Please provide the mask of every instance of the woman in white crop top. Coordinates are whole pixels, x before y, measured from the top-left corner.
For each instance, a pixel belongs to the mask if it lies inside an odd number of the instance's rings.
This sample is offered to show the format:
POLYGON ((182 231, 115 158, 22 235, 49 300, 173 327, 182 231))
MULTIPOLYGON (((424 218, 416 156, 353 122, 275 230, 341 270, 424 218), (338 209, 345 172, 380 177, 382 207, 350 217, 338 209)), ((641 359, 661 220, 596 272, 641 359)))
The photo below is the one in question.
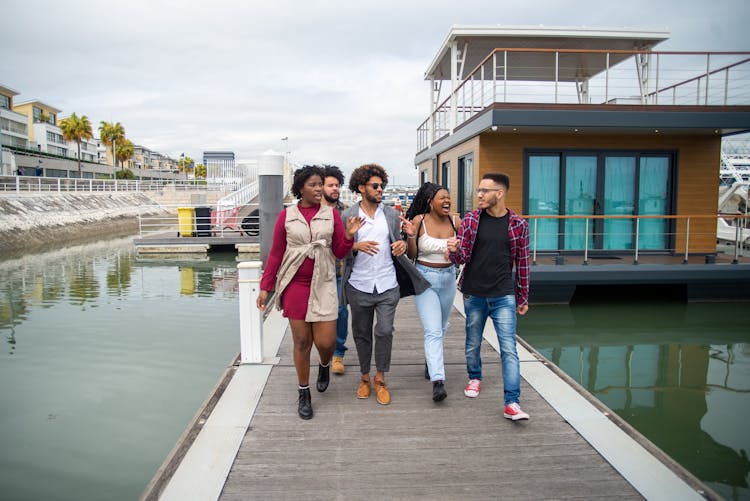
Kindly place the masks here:
POLYGON ((448 259, 447 248, 447 240, 456 236, 458 229, 455 215, 451 213, 451 199, 448 190, 437 184, 428 182, 420 187, 404 219, 404 231, 407 236, 408 256, 416 261, 416 267, 431 284, 430 288, 421 294, 415 295, 415 304, 424 330, 425 376, 433 382, 432 398, 436 402, 442 401, 447 395, 445 388, 445 375, 443 351, 443 339, 448 326, 448 321, 456 291, 456 279, 455 268, 448 259))

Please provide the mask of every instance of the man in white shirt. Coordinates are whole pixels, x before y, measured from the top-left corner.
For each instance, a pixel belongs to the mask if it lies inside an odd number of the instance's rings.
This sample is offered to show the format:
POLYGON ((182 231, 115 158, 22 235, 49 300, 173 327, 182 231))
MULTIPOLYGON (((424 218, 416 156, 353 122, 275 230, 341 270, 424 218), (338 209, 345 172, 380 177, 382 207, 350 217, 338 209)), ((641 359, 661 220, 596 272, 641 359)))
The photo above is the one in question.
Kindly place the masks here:
POLYGON ((422 292, 430 286, 405 255, 407 246, 400 233, 400 226, 403 219, 399 212, 381 202, 388 176, 383 167, 375 164, 367 164, 356 169, 350 177, 349 186, 350 190, 361 195, 361 201, 344 211, 342 217, 360 217, 364 219, 364 224, 357 233, 352 251, 345 261, 341 299, 342 304, 349 304, 352 321, 352 332, 360 364, 361 376, 357 391, 357 398, 365 399, 370 397, 370 373, 374 337, 374 345, 376 372, 374 383, 377 401, 385 406, 391 402, 390 393, 385 383, 384 374, 389 371, 393 336, 393 322, 396 309, 400 297, 422 292), (376 315, 377 319, 373 330, 373 320, 376 315))

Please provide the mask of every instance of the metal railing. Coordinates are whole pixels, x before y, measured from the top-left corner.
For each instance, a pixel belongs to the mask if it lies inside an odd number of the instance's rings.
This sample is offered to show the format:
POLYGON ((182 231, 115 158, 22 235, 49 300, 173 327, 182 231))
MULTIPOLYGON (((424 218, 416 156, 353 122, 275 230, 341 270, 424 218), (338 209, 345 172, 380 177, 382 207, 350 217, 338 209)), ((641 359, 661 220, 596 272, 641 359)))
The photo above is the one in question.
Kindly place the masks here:
POLYGON ((241 214, 238 207, 228 210, 219 210, 213 206, 203 205, 165 205, 141 206, 138 216, 139 238, 170 237, 190 238, 195 237, 217 237, 258 236, 260 229, 260 218, 257 211, 258 204, 249 204, 245 206, 249 213, 245 215, 241 214))
POLYGON ((750 104, 750 52, 667 52, 554 49, 511 49, 497 48, 492 51, 436 108, 417 129, 418 151, 422 151, 495 103, 591 104, 610 105, 668 105, 729 106, 750 104), (587 66, 602 69, 597 74, 589 75, 587 66))
POLYGON ((80 178, 68 178, 25 176, 0 176, 0 192, 30 193, 39 192, 110 192, 133 191, 161 191, 167 188, 179 191, 220 191, 225 188, 218 186, 208 186, 204 183, 187 180, 123 180, 80 178))
POLYGON ((718 214, 714 215, 524 215, 523 218, 528 220, 530 227, 530 242, 532 263, 536 265, 538 253, 562 254, 567 253, 583 253, 583 264, 589 264, 589 255, 591 251, 613 253, 619 255, 632 253, 634 264, 638 264, 640 255, 655 252, 659 253, 668 252, 683 256, 683 263, 687 264, 691 249, 691 239, 701 238, 734 243, 734 264, 743 254, 743 249, 750 248, 750 218, 745 214, 718 214), (583 225, 567 228, 564 233, 557 231, 539 233, 539 222, 545 220, 583 221, 583 225), (595 221, 606 221, 627 220, 632 221, 632 231, 595 231, 595 221), (593 248, 592 244, 596 239, 617 236, 629 241, 630 248, 593 248), (540 236, 554 238, 557 243, 562 235, 568 242, 582 242, 573 248, 547 248, 539 249, 538 242, 540 236), (666 228, 666 221, 674 221, 673 231, 654 232, 652 227, 647 232, 641 228, 643 220, 663 220, 666 228), (691 222, 701 221, 716 220, 716 230, 699 232, 691 228, 691 222), (663 245, 651 246, 643 243, 644 238, 656 238, 661 240, 663 245), (678 239, 684 239, 684 246, 667 247, 669 242, 677 242, 678 239), (735 225, 730 225, 727 220, 732 221, 735 225))

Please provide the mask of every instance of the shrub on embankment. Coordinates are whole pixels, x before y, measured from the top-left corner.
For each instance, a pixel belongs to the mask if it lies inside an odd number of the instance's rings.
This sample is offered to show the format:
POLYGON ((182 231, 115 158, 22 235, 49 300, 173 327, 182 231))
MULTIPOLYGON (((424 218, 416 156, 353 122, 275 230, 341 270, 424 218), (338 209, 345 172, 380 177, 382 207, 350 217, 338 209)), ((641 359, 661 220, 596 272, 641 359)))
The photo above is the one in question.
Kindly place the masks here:
MULTIPOLYGON (((23 252, 56 246, 61 244, 97 240, 109 236, 122 235, 135 232, 138 227, 137 215, 147 206, 153 206, 154 202, 147 196, 141 193, 126 192, 101 194, 87 193, 11 194, 0 195, 0 258, 23 252)), ((163 211, 160 209, 151 208, 147 210, 151 213, 163 211)))

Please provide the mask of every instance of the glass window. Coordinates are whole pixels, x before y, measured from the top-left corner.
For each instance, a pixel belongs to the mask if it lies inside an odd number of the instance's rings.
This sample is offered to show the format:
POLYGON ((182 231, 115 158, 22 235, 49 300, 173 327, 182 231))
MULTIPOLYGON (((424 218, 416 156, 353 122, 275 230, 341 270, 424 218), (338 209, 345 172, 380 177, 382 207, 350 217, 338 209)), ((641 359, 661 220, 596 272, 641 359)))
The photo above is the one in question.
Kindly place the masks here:
POLYGON ((10 109, 10 98, 7 96, 0 94, 0 108, 5 109, 10 109))
MULTIPOLYGON (((629 216, 634 214, 636 160, 634 156, 623 157, 607 156, 605 160, 604 170, 604 192, 603 215, 629 216)), ((633 249, 633 219, 626 219, 604 219, 602 245, 603 249, 633 249)))
MULTIPOLYGON (((560 179, 560 160, 559 156, 529 156, 528 210, 529 215, 559 215, 560 179)), ((558 249, 559 224, 558 219, 535 218, 530 221, 530 242, 533 247, 536 242, 536 249, 543 250, 558 249), (534 232, 536 228, 536 236, 534 232)))
POLYGON ((442 186, 449 190, 450 188, 450 161, 442 163, 441 182, 442 186))
MULTIPOLYGON (((669 157, 641 157, 640 162, 638 215, 664 215, 669 213, 669 187, 668 183, 669 177, 669 157)), ((667 235, 668 227, 666 219, 655 218, 640 219, 639 228, 639 249, 665 249, 668 241, 667 235)))
MULTIPOLYGON (((595 211, 597 180, 597 156, 566 156, 565 161, 565 215, 593 215, 595 211)), ((564 224, 565 232, 565 249, 584 249, 587 228, 586 219, 580 218, 566 219, 564 224)), ((593 220, 588 220, 588 249, 593 248, 593 220)))
POLYGON ((458 195, 458 208, 461 215, 472 210, 473 206, 474 193, 473 186, 473 154, 458 158, 458 174, 459 178, 458 195))

